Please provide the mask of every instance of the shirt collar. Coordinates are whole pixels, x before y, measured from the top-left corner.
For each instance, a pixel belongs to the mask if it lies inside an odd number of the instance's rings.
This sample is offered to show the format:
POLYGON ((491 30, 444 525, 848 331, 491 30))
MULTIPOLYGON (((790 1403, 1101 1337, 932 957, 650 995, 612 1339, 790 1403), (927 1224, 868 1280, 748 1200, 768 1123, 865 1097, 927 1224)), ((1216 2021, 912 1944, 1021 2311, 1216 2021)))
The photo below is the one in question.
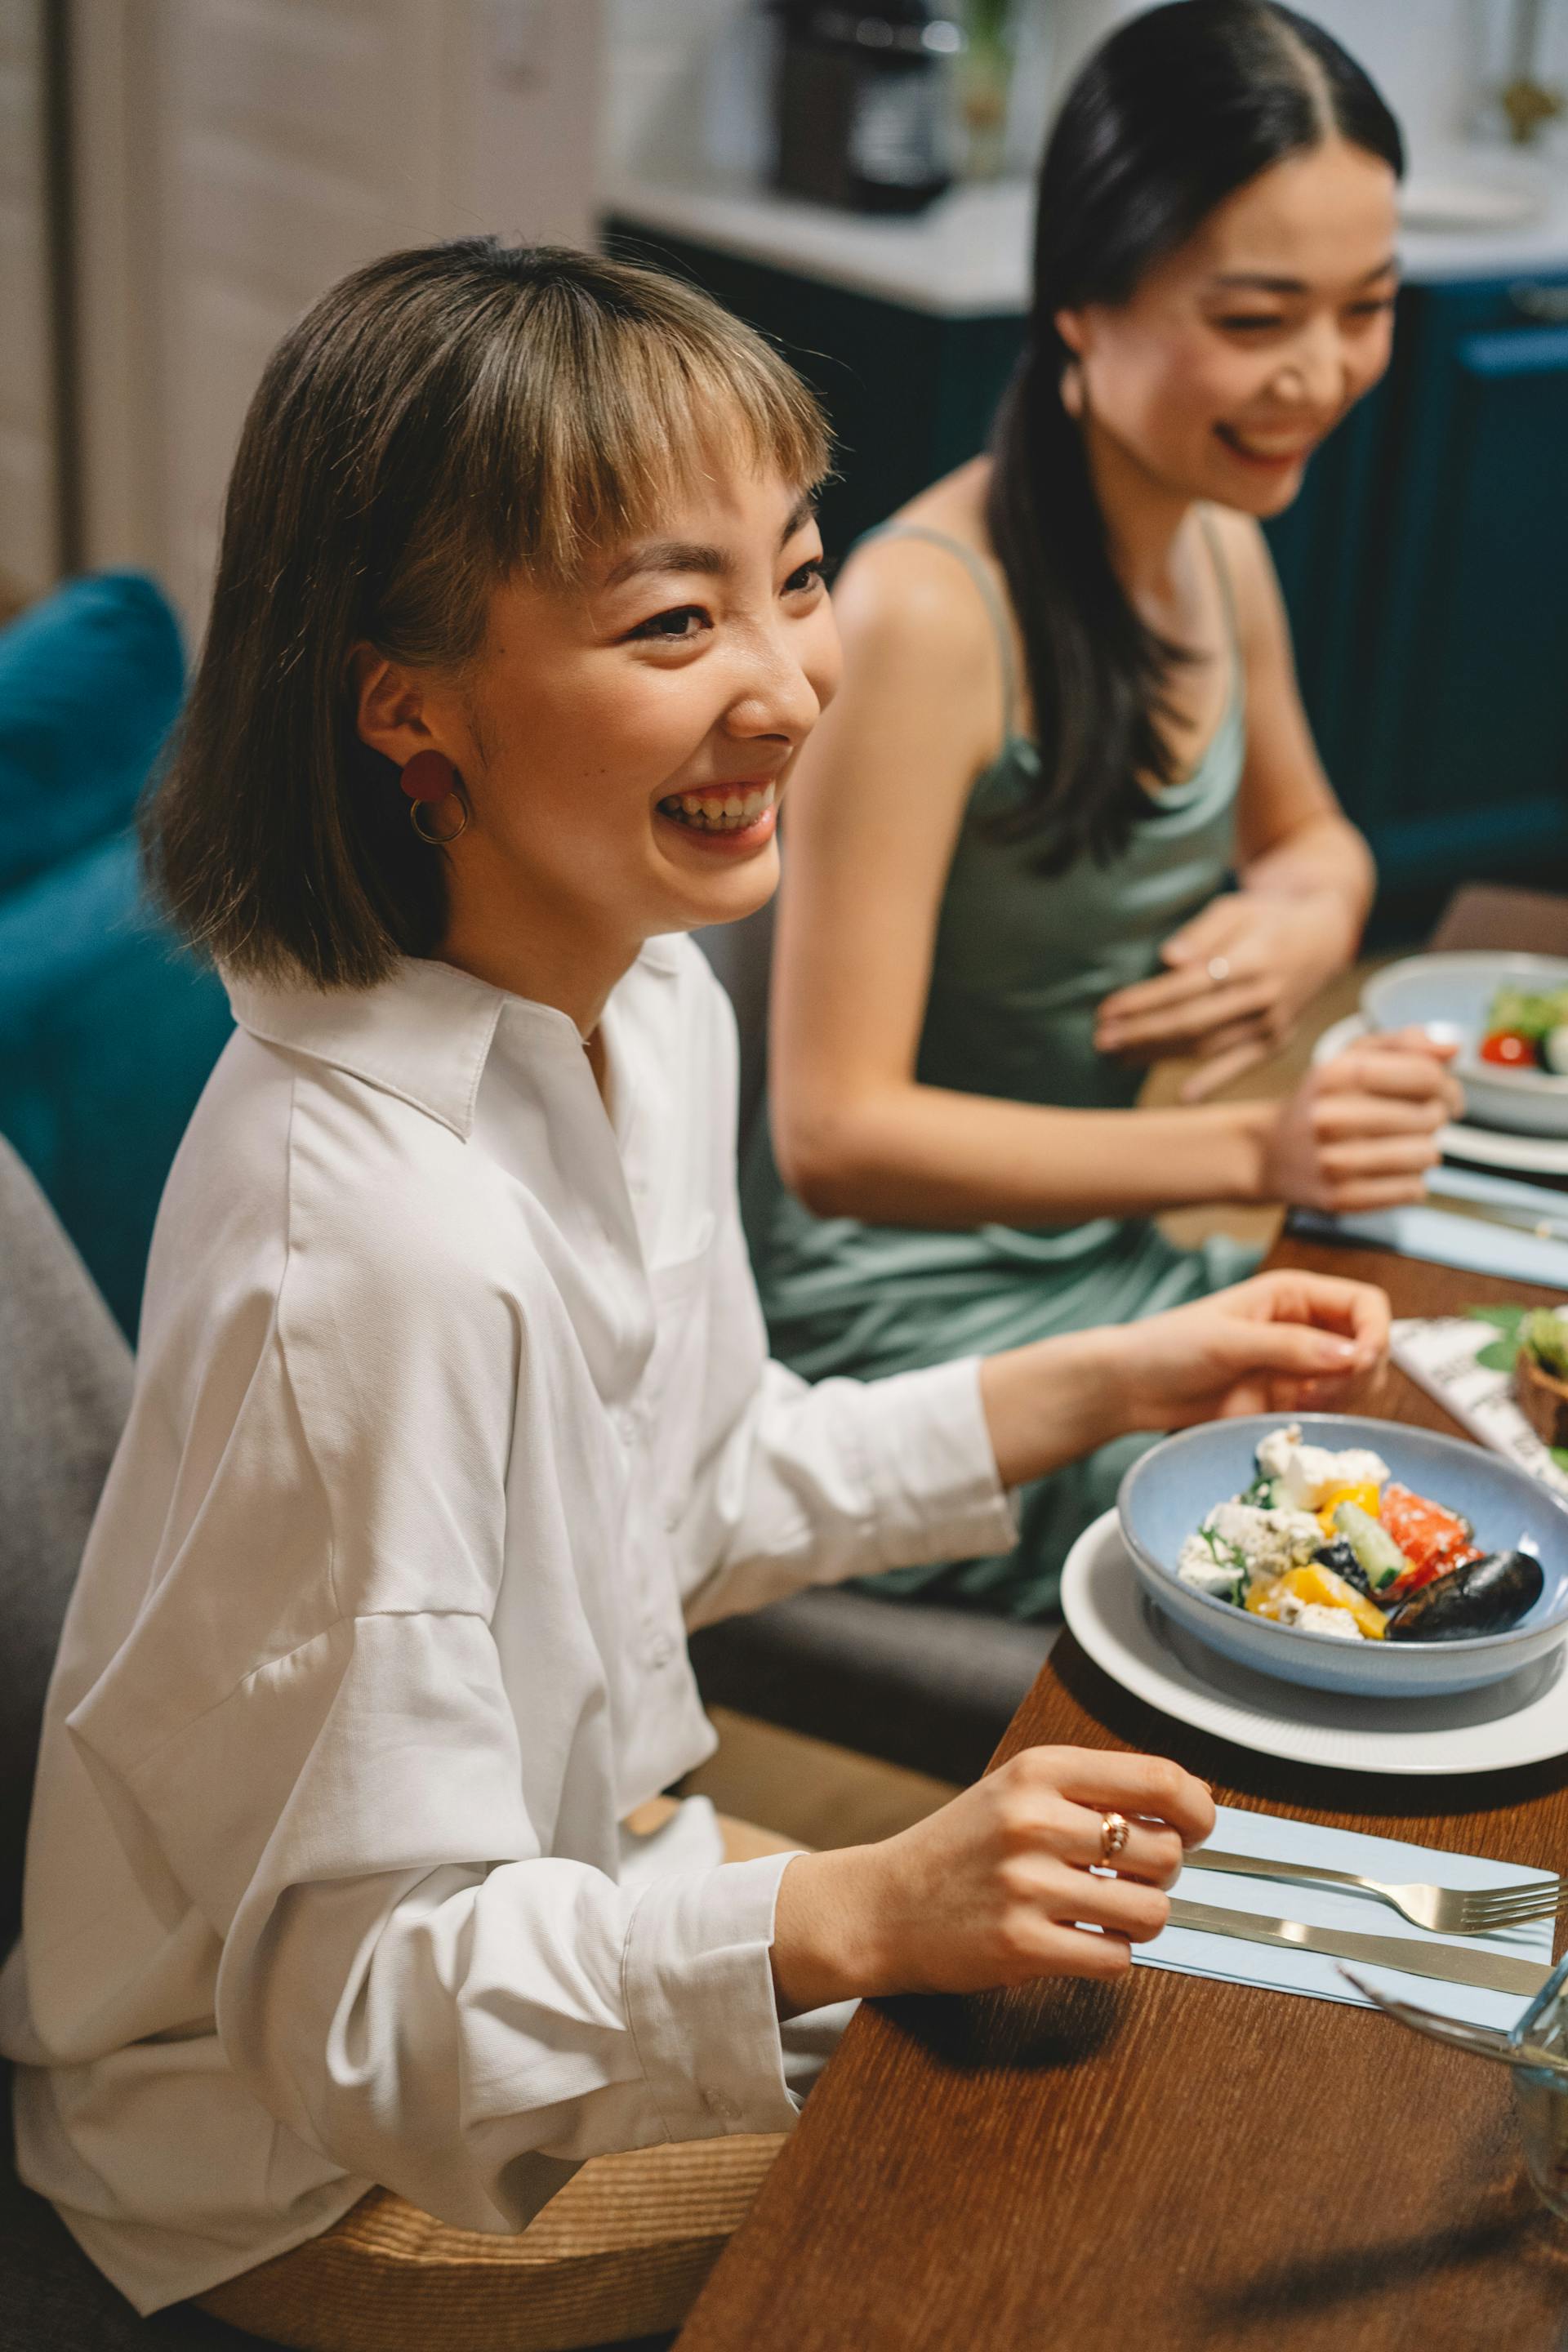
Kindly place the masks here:
POLYGON ((471 1127, 475 1098, 502 1007, 508 1001, 501 992, 446 964, 407 958, 387 979, 368 989, 318 990, 310 986, 225 978, 234 1017, 241 1028, 262 1041, 327 1064, 413 1105, 466 1139, 471 1127))
MULTIPOLYGON (((409 1103, 468 1139, 479 1088, 503 1008, 526 1019, 542 1041, 580 1051, 579 1033, 567 1016, 555 1008, 510 995, 442 961, 404 958, 387 979, 368 989, 323 989, 224 976, 234 1016, 240 1028, 265 1042, 322 1062, 409 1103)), ((658 939, 647 941, 632 972, 643 968, 668 975, 679 968, 675 941, 658 939)))

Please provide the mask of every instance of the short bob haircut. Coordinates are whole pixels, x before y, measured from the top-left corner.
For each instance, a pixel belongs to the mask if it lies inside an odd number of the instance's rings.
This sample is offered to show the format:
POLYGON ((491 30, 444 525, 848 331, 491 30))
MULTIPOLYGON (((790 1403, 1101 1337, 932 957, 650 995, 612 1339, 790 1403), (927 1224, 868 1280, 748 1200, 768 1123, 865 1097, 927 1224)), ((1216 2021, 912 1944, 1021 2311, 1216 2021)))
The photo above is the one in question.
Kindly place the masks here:
POLYGON ((762 339, 694 289, 655 272, 562 248, 523 249, 479 237, 389 255, 351 275, 321 298, 276 350, 254 397, 235 457, 207 637, 171 757, 142 815, 143 851, 153 885, 184 935, 232 973, 352 988, 384 978, 397 956, 436 953, 447 926, 446 856, 414 835, 395 766, 358 739, 349 684, 352 654, 365 643, 398 663, 459 675, 482 651, 490 592, 518 572, 568 584, 595 552, 655 526, 661 504, 719 457, 813 488, 827 467, 827 433, 812 394, 762 339))

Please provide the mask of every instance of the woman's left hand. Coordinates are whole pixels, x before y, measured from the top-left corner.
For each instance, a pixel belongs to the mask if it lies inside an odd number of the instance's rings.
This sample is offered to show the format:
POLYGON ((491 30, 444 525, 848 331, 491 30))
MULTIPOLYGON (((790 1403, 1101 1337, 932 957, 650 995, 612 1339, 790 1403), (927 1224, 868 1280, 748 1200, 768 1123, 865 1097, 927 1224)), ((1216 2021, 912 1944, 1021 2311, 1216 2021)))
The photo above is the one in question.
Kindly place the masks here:
POLYGON ((1305 1272, 1268 1272, 1186 1306, 1121 1327, 1116 1334, 1128 1395, 1125 1426, 1135 1429, 1174 1429, 1206 1420, 1264 1412, 1330 1409, 1342 1402, 1350 1387, 1382 1368, 1388 1342, 1391 1307, 1384 1291, 1368 1284, 1305 1272))
POLYGON ((1169 969, 1158 977, 1113 992, 1099 1007, 1094 1042, 1099 1052, 1147 1061, 1176 1055, 1195 1057, 1206 1066, 1184 1083, 1182 1099, 1198 1101, 1279 1048, 1306 1004, 1353 954, 1356 932, 1344 899, 1337 891, 1326 889, 1286 897, 1240 891, 1223 894, 1163 944, 1160 955, 1169 969))

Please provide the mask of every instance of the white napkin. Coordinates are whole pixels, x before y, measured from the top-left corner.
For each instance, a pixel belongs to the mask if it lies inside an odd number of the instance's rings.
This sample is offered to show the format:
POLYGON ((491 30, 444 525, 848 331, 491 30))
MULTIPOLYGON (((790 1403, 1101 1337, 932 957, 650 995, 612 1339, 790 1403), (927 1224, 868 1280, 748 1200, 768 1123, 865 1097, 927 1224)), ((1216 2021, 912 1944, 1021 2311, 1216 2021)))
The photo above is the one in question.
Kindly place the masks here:
POLYGON ((1568 1494, 1568 1474, 1560 1468, 1514 1399, 1510 1373, 1481 1366, 1476 1359, 1500 1336, 1496 1327, 1472 1316, 1396 1319, 1392 1328, 1390 1350, 1394 1362, 1465 1426, 1477 1440, 1501 1454, 1558 1492, 1568 1494))
MULTIPOLYGON (((1425 1882, 1461 1889, 1481 1889, 1551 1876, 1551 1873, 1221 1805, 1212 1843, 1222 1850, 1268 1859, 1352 1870, 1392 1883, 1425 1882)), ((1253 1878, 1188 1867, 1172 1891, 1184 1901, 1383 1937, 1438 1941, 1373 1896, 1341 1887, 1253 1878)), ((1133 1947, 1134 1963, 1368 2007, 1331 1958, 1172 1927, 1149 1945, 1133 1947)), ((1386 1992, 1452 2018, 1507 2030, 1527 2007, 1526 1999, 1388 1969, 1367 1969, 1363 1972, 1386 1992)), ((1553 1923, 1549 1919, 1478 1937, 1443 1937, 1453 1948, 1501 1953, 1551 1966, 1553 1923)))

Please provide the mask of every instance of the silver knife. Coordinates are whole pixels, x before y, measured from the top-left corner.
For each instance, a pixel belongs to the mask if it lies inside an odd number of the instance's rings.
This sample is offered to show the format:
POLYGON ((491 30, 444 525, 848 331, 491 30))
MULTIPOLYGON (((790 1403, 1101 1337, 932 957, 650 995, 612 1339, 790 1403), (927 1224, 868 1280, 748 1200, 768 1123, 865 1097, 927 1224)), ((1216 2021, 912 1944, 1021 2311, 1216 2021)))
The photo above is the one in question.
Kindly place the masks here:
POLYGON ((1444 1185, 1440 1168, 1427 1171, 1425 1181, 1427 1204, 1446 1213, 1527 1233, 1543 1240, 1568 1241, 1568 1201, 1555 1213, 1510 1201, 1484 1201, 1444 1185))
POLYGON ((1527 1997, 1538 1991, 1551 1971, 1549 1966, 1500 1954, 1479 1952, 1424 1939, 1371 1936, 1172 1899, 1169 1911, 1169 1925, 1274 1947, 1310 1952, 1338 1958, 1527 1997))

